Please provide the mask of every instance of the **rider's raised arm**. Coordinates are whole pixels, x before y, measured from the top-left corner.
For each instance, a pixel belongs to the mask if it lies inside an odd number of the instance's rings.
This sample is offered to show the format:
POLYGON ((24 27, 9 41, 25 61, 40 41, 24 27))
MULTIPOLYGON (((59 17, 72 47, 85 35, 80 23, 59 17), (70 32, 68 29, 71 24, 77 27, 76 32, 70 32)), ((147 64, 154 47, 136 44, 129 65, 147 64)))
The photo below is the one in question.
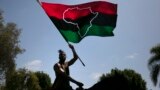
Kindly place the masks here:
POLYGON ((71 49, 73 54, 73 58, 68 62, 68 66, 69 66, 75 63, 75 62, 78 58, 78 56, 75 50, 73 45, 69 44, 69 46, 71 49))

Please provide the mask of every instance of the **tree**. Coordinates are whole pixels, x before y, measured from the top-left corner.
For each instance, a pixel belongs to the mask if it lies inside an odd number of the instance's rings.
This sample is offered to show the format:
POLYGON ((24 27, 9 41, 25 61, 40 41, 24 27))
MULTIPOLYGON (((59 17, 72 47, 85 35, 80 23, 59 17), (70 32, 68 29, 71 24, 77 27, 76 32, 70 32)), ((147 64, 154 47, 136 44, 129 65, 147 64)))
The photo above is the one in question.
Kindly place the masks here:
POLYGON ((160 44, 157 45, 151 48, 150 52, 152 55, 148 62, 148 65, 150 72, 151 79, 154 85, 156 86, 157 84, 158 78, 160 71, 160 44))
POLYGON ((8 79, 8 83, 11 83, 6 87, 7 89, 8 90, 48 90, 51 86, 51 80, 48 74, 45 73, 41 71, 35 72, 33 72, 23 68, 23 69, 16 70, 12 76, 11 76, 9 81, 8 79))
POLYGON ((123 70, 123 71, 117 69, 113 69, 112 68, 111 73, 103 74, 100 78, 99 80, 95 85, 88 89, 86 90, 147 90, 146 87, 146 82, 142 79, 141 75, 132 70, 128 69, 123 70))
POLYGON ((36 77, 35 73, 32 72, 27 70, 28 69, 20 69, 14 72, 14 73, 10 78, 10 80, 8 80, 8 83, 10 83, 7 87, 6 86, 7 90, 41 90, 41 86, 40 88, 39 83, 37 76, 36 77))
POLYGON ((45 73, 41 71, 42 72, 39 71, 34 74, 37 76, 37 77, 39 81, 39 84, 42 90, 46 90, 51 87, 51 80, 48 74, 45 73))
POLYGON ((17 55, 22 53, 25 50, 21 48, 19 44, 20 43, 19 38, 21 31, 17 26, 15 23, 5 23, 2 15, 2 13, 4 12, 0 11, 0 76, 4 78, 0 78, 6 81, 6 87, 9 84, 8 81, 9 80, 11 75, 14 73, 15 69, 15 59, 17 55))

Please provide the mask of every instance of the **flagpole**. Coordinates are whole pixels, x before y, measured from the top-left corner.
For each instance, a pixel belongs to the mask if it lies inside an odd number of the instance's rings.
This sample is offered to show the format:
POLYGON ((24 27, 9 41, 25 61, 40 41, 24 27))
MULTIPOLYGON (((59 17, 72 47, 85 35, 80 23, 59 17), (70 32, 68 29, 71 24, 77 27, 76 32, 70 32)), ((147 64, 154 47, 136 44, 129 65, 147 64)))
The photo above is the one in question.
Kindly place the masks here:
POLYGON ((78 57, 83 66, 85 66, 85 65, 79 56, 78 57))
MULTIPOLYGON (((77 55, 79 59, 83 66, 85 66, 85 65, 79 56, 80 55, 77 55)), ((69 44, 70 44, 65 38, 65 40, 69 46, 69 44)))
MULTIPOLYGON (((67 40, 66 37, 62 34, 61 35, 65 38, 63 39, 67 42, 68 46, 70 44, 67 40)), ((85 66, 85 65, 81 59, 77 53, 77 55, 78 57, 83 66, 85 66)), ((59 32, 61 33, 60 30, 59 32)))
POLYGON ((41 5, 42 5, 40 1, 41 0, 37 0, 37 1, 41 7, 41 5))
MULTIPOLYGON (((63 39, 67 42, 68 46, 70 44, 67 40, 66 37, 62 34, 61 35, 65 38, 63 39)), ((78 57, 83 66, 85 66, 85 65, 81 59, 77 53, 77 55, 78 57)), ((60 30, 59 32, 61 33, 60 30)))
MULTIPOLYGON (((79 56, 77 55, 79 59, 83 66, 85 66, 85 65, 79 56)), ((41 4, 40 0, 37 0, 37 2, 38 2, 40 6, 42 6, 42 2, 41 4)), ((62 35, 67 43, 69 46, 69 42, 66 40, 65 36, 63 36, 63 33, 62 35)), ((61 32, 60 31, 60 33, 61 33, 61 32)))

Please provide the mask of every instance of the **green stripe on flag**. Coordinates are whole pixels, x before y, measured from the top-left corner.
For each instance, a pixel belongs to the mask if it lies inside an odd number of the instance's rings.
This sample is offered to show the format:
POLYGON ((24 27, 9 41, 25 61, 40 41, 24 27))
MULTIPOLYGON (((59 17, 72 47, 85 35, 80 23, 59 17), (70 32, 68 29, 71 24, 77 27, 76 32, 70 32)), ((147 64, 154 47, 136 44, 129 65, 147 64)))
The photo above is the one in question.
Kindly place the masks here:
POLYGON ((99 26, 95 25, 89 26, 90 25, 87 25, 83 26, 83 28, 79 31, 81 32, 74 32, 71 30, 59 30, 62 35, 63 35, 66 40, 70 42, 77 43, 81 41, 84 37, 89 36, 100 36, 104 37, 109 36, 113 36, 114 34, 113 33, 114 27, 106 26, 99 26))

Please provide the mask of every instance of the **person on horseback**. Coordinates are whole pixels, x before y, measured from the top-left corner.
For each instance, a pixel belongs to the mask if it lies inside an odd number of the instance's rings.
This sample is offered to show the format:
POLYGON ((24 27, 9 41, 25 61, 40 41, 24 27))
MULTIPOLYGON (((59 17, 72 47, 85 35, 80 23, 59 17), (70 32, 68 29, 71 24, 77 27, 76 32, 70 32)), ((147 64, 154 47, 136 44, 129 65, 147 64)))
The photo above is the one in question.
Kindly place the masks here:
POLYGON ((73 53, 73 57, 70 61, 66 61, 66 55, 64 51, 63 50, 59 50, 59 62, 55 64, 53 68, 54 68, 56 78, 54 82, 52 87, 53 89, 54 90, 73 90, 71 86, 70 87, 70 82, 72 82, 79 86, 80 87, 84 86, 83 85, 83 83, 77 81, 72 78, 69 73, 69 66, 73 65, 78 58, 78 56, 75 50, 73 45, 69 44, 69 46, 73 53))

